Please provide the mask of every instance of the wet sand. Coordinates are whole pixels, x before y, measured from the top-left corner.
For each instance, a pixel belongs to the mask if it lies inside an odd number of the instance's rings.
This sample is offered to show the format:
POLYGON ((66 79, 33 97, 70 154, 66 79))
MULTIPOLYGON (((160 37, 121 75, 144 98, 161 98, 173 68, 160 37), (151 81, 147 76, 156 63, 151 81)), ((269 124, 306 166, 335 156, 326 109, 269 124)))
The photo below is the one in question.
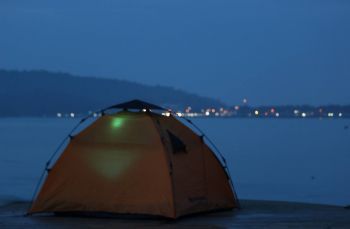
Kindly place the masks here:
POLYGON ((13 203, 0 207, 0 228, 61 228, 65 229, 70 228, 156 228, 164 227, 169 228, 350 228, 350 210, 343 207, 322 205, 286 202, 265 201, 241 200, 242 209, 230 211, 201 214, 187 217, 176 220, 158 219, 149 219, 129 217, 99 218, 73 217, 43 216, 36 216, 28 217, 24 216, 29 203, 27 202, 19 202, 13 203))

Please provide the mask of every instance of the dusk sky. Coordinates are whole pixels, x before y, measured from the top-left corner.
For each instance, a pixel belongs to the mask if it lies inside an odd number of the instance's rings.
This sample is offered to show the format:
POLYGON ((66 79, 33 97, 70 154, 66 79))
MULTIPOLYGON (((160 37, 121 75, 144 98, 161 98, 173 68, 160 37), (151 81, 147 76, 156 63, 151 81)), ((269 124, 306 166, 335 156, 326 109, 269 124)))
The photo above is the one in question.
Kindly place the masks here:
POLYGON ((109 1, 85 0, 76 1, 70 0, 0 0, 0 69, 27 70, 43 69, 53 71, 61 71, 79 75, 125 79, 151 85, 165 85, 220 99, 228 104, 237 104, 246 96, 251 104, 327 104, 331 103, 350 104, 350 0, 232 0, 228 1, 214 0, 138 0, 109 1))

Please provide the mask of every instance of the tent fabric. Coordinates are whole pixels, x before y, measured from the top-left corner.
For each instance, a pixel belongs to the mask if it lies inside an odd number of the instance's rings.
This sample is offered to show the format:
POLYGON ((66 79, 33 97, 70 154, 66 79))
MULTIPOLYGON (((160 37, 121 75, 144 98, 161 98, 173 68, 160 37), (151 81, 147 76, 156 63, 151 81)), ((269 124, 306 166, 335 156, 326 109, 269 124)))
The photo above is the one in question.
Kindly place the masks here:
POLYGON ((214 154, 204 141, 189 128, 172 116, 168 117, 149 112, 135 112, 123 111, 112 115, 104 115, 71 139, 68 145, 50 171, 41 189, 29 210, 29 214, 48 212, 104 212, 111 213, 152 215, 176 218, 189 214, 222 209, 231 209, 239 206, 229 182, 226 172, 214 154))
POLYGON ((168 133, 172 148, 173 152, 173 153, 182 152, 186 152, 186 145, 177 137, 171 132, 169 131, 166 132, 168 133))

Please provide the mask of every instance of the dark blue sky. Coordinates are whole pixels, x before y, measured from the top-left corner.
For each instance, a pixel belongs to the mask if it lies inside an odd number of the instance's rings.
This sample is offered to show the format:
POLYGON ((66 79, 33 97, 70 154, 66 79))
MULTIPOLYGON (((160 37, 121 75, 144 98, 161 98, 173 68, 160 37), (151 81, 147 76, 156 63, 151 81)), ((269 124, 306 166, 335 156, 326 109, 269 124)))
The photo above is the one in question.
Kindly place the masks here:
POLYGON ((0 68, 11 69, 41 69, 70 72, 75 74, 125 79, 153 85, 157 84, 173 86, 203 95, 219 98, 230 104, 238 103, 246 96, 252 104, 309 103, 313 104, 336 103, 350 103, 350 1, 346 0, 231 0, 227 1, 215 0, 138 0, 109 1, 85 0, 76 1, 70 0, 0 0, 0 68))

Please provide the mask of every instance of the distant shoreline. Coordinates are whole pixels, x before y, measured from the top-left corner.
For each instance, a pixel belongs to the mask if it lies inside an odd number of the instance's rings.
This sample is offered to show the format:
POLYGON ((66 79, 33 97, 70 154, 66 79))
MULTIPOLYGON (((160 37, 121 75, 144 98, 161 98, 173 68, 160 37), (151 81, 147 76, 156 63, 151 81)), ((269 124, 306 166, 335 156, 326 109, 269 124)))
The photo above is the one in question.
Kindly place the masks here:
MULTIPOLYGON (((255 120, 259 119, 266 120, 288 120, 286 119, 295 120, 349 120, 350 116, 342 117, 290 117, 257 117, 253 116, 249 117, 241 116, 225 116, 221 117, 209 116, 210 117, 202 116, 194 116, 190 117, 186 117, 186 118, 193 119, 248 119, 255 120)), ((17 119, 26 118, 43 119, 47 118, 47 119, 68 120, 78 120, 87 116, 79 115, 78 115, 74 117, 59 117, 52 115, 44 115, 40 116, 0 116, 0 119, 4 119, 19 118, 17 119)), ((176 116, 181 119, 182 117, 176 116)), ((93 117, 96 118, 98 117, 93 117)))
POLYGON ((136 99, 140 99, 160 106, 171 110, 179 116, 190 117, 200 117, 251 118, 350 118, 350 104, 338 104, 336 101, 332 103, 322 104, 322 100, 319 105, 311 104, 286 104, 282 105, 274 104, 256 105, 250 104, 246 98, 241 102, 228 104, 218 99, 197 95, 193 93, 166 86, 153 86, 122 80, 75 76, 70 74, 57 72, 41 71, 12 71, 0 69, 0 117, 16 117, 33 116, 38 117, 47 116, 51 117, 56 116, 79 116, 94 112, 101 108, 108 107, 114 104, 136 99))

